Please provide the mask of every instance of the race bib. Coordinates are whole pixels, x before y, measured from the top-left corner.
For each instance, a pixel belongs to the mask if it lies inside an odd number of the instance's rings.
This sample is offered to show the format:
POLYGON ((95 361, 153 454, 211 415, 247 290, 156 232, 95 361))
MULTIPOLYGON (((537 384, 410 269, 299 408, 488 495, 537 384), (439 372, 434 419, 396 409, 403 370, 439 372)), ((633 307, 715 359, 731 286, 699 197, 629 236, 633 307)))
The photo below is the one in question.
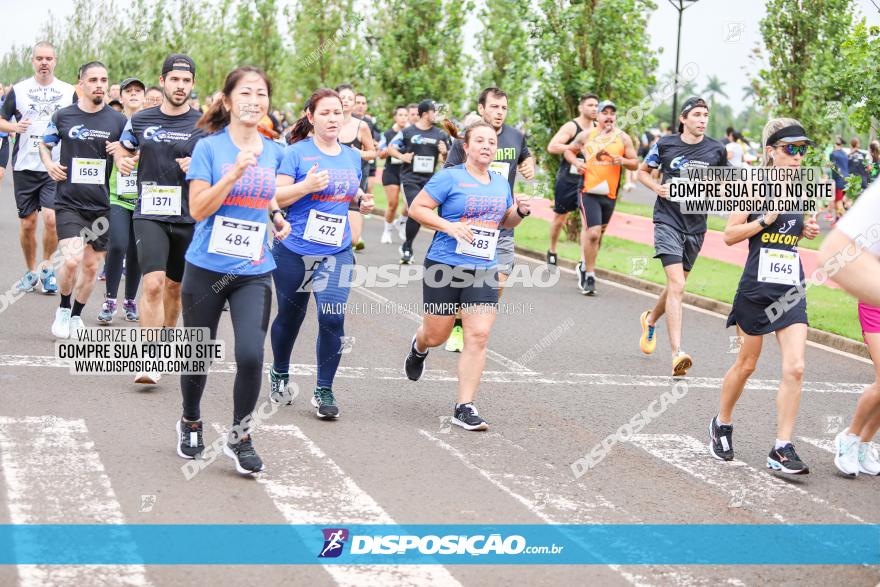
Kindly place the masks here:
POLYGON ((240 258, 257 260, 261 259, 266 228, 266 223, 255 222, 216 215, 214 222, 207 252, 240 258))
POLYGON ((508 178, 510 164, 507 162, 498 161, 494 161, 490 163, 489 168, 490 171, 500 174, 504 179, 508 178))
POLYGON ((459 254, 487 260, 494 260, 498 239, 499 231, 496 229, 490 229, 471 227, 471 231, 474 236, 473 242, 469 243, 463 240, 459 240, 455 252, 459 254))
POLYGON ((72 158, 70 182, 76 184, 87 184, 100 185, 105 183, 106 159, 72 158))
POLYGON ((117 194, 120 196, 137 196, 137 171, 133 170, 131 174, 127 176, 122 174, 117 169, 117 194))
POLYGON ((800 270, 799 255, 797 251, 791 251, 776 249, 760 248, 758 281, 764 283, 771 283, 796 286, 800 280, 800 270))
MULTIPOLYGON (((581 175, 580 171, 578 169, 575 165, 570 165, 569 172, 569 174, 577 175, 581 175)), ((583 162, 583 159, 578 158, 579 161, 583 162)))
POLYGON ((174 216, 179 216, 181 213, 182 191, 180 186, 143 185, 141 200, 141 213, 145 215, 174 216))
POLYGON ((398 159, 394 157, 390 157, 390 159, 389 164, 394 165, 398 165, 402 164, 402 160, 398 159))
POLYGON ((311 208, 303 237, 306 241, 333 246, 340 246, 342 243, 347 220, 347 215, 338 215, 320 212, 311 208))
POLYGON ((28 153, 39 153, 39 147, 42 141, 42 135, 30 135, 27 139, 26 145, 26 149, 28 153))
POLYGON ((412 164, 413 172, 418 173, 433 173, 435 165, 433 156, 423 156, 415 155, 412 164))

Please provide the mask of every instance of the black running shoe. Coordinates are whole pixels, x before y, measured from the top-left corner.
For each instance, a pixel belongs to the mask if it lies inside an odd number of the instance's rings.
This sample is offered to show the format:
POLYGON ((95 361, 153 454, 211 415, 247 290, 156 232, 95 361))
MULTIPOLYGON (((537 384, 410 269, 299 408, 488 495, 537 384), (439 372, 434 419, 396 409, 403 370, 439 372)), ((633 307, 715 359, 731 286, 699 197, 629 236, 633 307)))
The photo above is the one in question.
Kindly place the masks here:
POLYGON ((413 381, 418 381, 421 377, 424 371, 424 364, 425 360, 428 355, 428 352, 420 353, 415 349, 415 336, 413 336, 409 353, 406 358, 405 363, 405 372, 408 378, 413 381))
POLYGON ((556 266, 557 264, 557 253, 549 251, 547 253, 547 264, 550 265, 556 266))
POLYGON ((398 249, 401 255, 400 264, 411 264, 413 257, 413 249, 405 243, 398 249))
POLYGON ((295 395, 289 384, 289 375, 286 373, 279 373, 275 371, 274 367, 270 367, 268 375, 270 386, 270 401, 284 405, 292 405, 295 395))
POLYGON ((710 438, 709 449, 712 456, 717 459, 721 460, 730 461, 734 459, 734 455, 732 439, 733 425, 718 425, 717 416, 711 419, 709 427, 709 434, 710 438))
POLYGON ((476 431, 488 430, 488 425, 479 415, 472 403, 465 404, 457 405, 454 411, 453 423, 467 430, 476 431))
POLYGON ((331 389, 326 387, 317 387, 314 392, 311 402, 316 409, 316 415, 320 418, 326 419, 339 417, 339 409, 335 402, 335 398, 331 389))
POLYGON ((201 421, 191 422, 186 422, 182 420, 178 420, 176 424, 176 430, 178 434, 178 439, 177 452, 180 457, 187 459, 195 459, 203 452, 205 447, 203 441, 203 429, 201 421))
POLYGON ((578 279, 578 287, 582 293, 586 293, 586 281, 587 277, 583 262, 579 262, 576 266, 576 271, 578 279))
POLYGON ((248 475, 259 472, 263 469, 263 463, 253 447, 251 434, 240 437, 237 443, 231 443, 228 439, 223 450, 225 454, 234 460, 237 472, 243 475, 248 475))
POLYGON ((767 461, 767 467, 772 470, 792 475, 809 473, 809 468, 800 458, 797 454, 792 444, 788 443, 780 449, 773 448, 770 452, 767 461))
POLYGON ((584 290, 585 295, 591 296, 595 294, 596 290, 596 280, 594 276, 587 276, 585 285, 584 290))

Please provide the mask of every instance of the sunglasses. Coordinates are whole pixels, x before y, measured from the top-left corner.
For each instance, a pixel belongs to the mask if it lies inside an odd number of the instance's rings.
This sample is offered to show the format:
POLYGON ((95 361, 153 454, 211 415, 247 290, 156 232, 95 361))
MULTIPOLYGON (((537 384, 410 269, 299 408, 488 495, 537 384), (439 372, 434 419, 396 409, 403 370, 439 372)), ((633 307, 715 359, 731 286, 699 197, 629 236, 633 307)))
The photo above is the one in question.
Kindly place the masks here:
POLYGON ((803 156, 807 153, 809 146, 807 145, 801 145, 786 144, 782 145, 777 145, 777 148, 779 148, 789 156, 794 156, 799 155, 803 156))

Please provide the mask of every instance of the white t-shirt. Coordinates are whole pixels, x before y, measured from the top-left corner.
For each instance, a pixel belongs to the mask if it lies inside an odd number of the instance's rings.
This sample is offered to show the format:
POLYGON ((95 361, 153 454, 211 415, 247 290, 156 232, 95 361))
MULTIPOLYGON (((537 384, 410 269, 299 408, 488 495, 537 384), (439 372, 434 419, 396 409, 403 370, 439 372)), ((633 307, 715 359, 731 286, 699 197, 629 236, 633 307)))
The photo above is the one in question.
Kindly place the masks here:
POLYGON ((726 148, 728 152, 730 165, 737 167, 743 167, 743 160, 744 150, 741 144, 735 141, 726 144, 726 148))
MULTIPOLYGON (((13 171, 29 170, 33 171, 46 172, 37 147, 53 115, 56 111, 73 103, 75 96, 75 90, 73 86, 57 79, 47 86, 38 85, 36 78, 32 77, 13 85, 14 99, 14 117, 16 121, 27 120, 31 121, 28 131, 18 136, 13 161, 13 171)), ((57 146, 53 151, 53 157, 57 162, 59 154, 57 146)), ((4 109, 9 111, 10 105, 4 109)), ((12 98, 7 97, 7 102, 12 98)))
POLYGON ((880 258, 880 182, 874 182, 858 198, 856 202, 848 212, 837 222, 836 228, 855 241, 863 238, 869 252, 880 258))

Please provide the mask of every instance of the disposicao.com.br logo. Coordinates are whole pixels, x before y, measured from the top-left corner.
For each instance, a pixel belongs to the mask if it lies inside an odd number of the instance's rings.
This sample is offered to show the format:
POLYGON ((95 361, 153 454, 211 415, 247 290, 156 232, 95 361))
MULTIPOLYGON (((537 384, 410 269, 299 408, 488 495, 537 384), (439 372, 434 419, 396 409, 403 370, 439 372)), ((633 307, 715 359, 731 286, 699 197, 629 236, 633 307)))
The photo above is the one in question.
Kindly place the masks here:
POLYGON ((345 543, 350 542, 349 555, 468 555, 472 556, 493 555, 560 554, 564 547, 554 544, 547 546, 528 546, 525 538, 520 535, 510 535, 503 538, 501 534, 453 535, 360 535, 350 535, 346 528, 323 529, 324 543, 318 558, 338 557, 343 552, 345 543))

